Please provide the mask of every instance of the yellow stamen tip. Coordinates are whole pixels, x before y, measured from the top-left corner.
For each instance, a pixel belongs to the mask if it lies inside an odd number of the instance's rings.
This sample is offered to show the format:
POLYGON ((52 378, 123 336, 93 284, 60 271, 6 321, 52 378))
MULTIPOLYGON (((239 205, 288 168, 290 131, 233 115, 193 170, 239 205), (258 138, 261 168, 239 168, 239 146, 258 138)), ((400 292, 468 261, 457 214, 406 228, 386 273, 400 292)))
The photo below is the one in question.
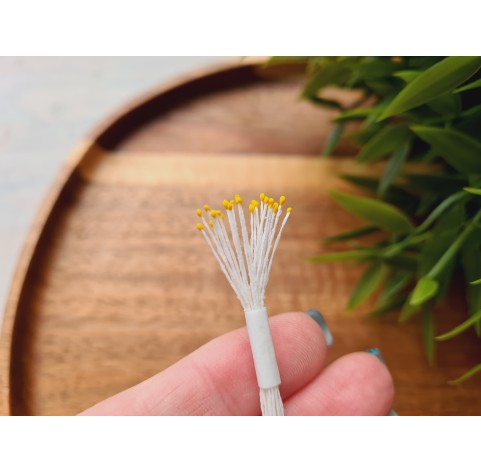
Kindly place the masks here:
POLYGON ((240 196, 241 195, 236 194, 235 197, 235 203, 240 204, 242 204, 242 200, 240 196))
POLYGON ((268 205, 269 199, 266 195, 263 200, 263 201, 266 205, 267 203, 268 205))
POLYGON ((253 213, 255 209, 255 205, 251 203, 249 206, 249 212, 252 213, 253 213))
POLYGON ((213 218, 215 218, 217 216, 217 212, 216 210, 212 210, 210 213, 213 218))
POLYGON ((229 204, 229 201, 225 199, 223 201, 223 205, 225 209, 227 209, 229 204))
POLYGON ((287 210, 287 213, 291 213, 292 209, 290 206, 287 210))
POLYGON ((276 202, 275 202, 272 207, 274 213, 277 213, 278 212, 279 204, 276 202))
POLYGON ((204 225, 200 223, 196 223, 198 224, 196 226, 199 231, 203 231, 204 227, 204 225))
POLYGON ((209 210, 210 212, 210 208, 209 205, 204 205, 204 210, 208 212, 209 210))
POLYGON ((269 205, 272 205, 274 202, 274 198, 269 198, 268 203, 269 201, 269 205))
POLYGON ((202 212, 201 209, 197 209, 196 212, 196 214, 200 217, 202 216, 202 212))
POLYGON ((209 223, 210 228, 213 228, 214 226, 214 224, 212 220, 210 220, 209 223))
POLYGON ((217 210, 216 213, 218 216, 222 216, 222 212, 219 210, 217 210))
POLYGON ((279 200, 280 205, 283 205, 285 203, 286 199, 286 197, 285 196, 281 196, 279 200))
POLYGON ((264 201, 265 195, 266 194, 262 193, 260 195, 260 200, 263 201, 264 201))

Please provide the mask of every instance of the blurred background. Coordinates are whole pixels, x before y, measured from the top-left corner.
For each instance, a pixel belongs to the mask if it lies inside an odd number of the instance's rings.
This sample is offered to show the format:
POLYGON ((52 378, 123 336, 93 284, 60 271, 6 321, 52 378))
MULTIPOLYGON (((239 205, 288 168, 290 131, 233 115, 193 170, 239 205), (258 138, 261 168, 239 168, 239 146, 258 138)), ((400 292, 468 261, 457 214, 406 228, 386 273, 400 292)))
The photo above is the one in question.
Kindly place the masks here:
POLYGON ((218 56, 165 57, 0 57, 0 327, 4 312, 4 306, 12 275, 28 229, 45 194, 63 162, 78 143, 99 123, 126 103, 161 83, 199 68, 238 59, 218 56))

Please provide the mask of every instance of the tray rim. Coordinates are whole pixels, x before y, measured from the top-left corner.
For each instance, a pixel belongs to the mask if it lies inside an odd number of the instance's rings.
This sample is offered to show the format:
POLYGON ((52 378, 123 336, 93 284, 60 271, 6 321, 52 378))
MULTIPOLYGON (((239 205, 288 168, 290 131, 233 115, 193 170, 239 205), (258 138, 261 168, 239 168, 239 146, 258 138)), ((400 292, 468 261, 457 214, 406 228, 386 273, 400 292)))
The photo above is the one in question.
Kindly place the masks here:
POLYGON ((35 213, 34 217, 26 234, 22 247, 9 287, 4 308, 4 316, 0 333, 0 416, 12 415, 12 406, 11 389, 14 363, 13 340, 16 334, 17 317, 27 280, 32 266, 32 262, 39 250, 39 243, 47 224, 54 215, 56 207, 81 163, 98 149, 98 139, 105 133, 114 127, 124 118, 157 98, 174 90, 188 85, 198 79, 210 77, 231 72, 255 72, 265 61, 265 57, 249 57, 238 63, 226 61, 220 64, 199 68, 162 83, 120 106, 92 129, 80 143, 75 146, 60 168, 35 213))

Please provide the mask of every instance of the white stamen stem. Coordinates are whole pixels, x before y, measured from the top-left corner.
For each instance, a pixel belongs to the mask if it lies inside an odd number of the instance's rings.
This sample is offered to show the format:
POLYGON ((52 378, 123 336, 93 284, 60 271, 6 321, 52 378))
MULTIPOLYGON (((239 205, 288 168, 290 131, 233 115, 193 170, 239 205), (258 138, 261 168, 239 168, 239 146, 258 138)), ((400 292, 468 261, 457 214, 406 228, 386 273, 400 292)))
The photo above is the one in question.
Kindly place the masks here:
POLYGON ((233 201, 224 200, 223 205, 227 212, 227 219, 230 229, 230 236, 222 212, 210 209, 206 204, 204 208, 206 215, 210 215, 213 219, 208 221, 201 210, 197 210, 197 214, 203 221, 196 226, 203 234, 222 270, 244 308, 260 392, 260 399, 262 414, 279 416, 283 414, 282 400, 279 393, 280 378, 266 310, 264 306, 265 292, 274 256, 280 240, 281 234, 290 214, 289 208, 279 227, 285 197, 281 197, 278 203, 262 194, 260 204, 253 200, 249 207, 250 216, 248 227, 240 197, 236 195, 233 201), (235 210, 237 206, 237 217, 235 210))

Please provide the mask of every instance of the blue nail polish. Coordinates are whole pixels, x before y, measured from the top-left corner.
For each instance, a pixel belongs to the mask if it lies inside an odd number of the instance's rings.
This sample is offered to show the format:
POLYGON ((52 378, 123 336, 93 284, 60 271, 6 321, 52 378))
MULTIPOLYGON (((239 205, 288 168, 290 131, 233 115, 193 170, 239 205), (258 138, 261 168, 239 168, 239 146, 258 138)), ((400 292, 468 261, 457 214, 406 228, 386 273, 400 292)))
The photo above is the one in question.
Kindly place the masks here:
MULTIPOLYGON (((382 355, 379 349, 380 348, 371 348, 366 351, 366 352, 377 357, 385 366, 386 364, 382 355)), ((386 416, 398 416, 398 414, 394 411, 396 410, 391 409, 387 414, 386 416)))
POLYGON ((379 359, 383 364, 386 364, 382 355, 381 354, 380 350, 377 348, 371 348, 366 351, 366 352, 373 355, 379 359))
POLYGON ((318 324, 323 332, 325 338, 326 344, 328 347, 332 346, 334 341, 331 333, 323 316, 319 311, 314 309, 311 309, 304 312, 309 316, 318 324))

